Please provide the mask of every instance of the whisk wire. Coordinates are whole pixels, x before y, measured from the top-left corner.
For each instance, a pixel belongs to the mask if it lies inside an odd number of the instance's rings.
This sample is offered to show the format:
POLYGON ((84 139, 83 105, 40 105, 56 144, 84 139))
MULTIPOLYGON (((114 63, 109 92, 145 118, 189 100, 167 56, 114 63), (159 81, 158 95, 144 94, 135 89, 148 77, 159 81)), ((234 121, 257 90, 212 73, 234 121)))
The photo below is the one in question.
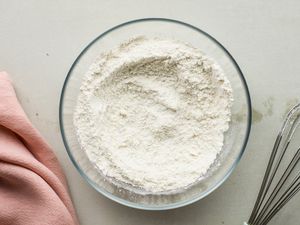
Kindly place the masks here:
MULTIPOLYGON (((279 181, 276 185, 274 189, 270 195, 260 213, 257 218, 254 222, 254 224, 259 223, 267 211, 267 210, 270 206, 284 185, 290 175, 297 164, 300 158, 300 149, 298 149, 298 150, 291 161, 281 177, 279 181)), ((288 189, 289 191, 289 188, 288 189)))
POLYGON ((265 196, 266 192, 266 185, 269 177, 268 176, 272 167, 278 148, 282 138, 282 135, 278 135, 275 142, 267 167, 262 183, 257 199, 254 206, 253 210, 249 219, 249 224, 252 224, 259 210, 265 196))
POLYGON ((263 220, 261 224, 263 225, 267 224, 280 209, 300 190, 300 174, 299 172, 296 178, 293 182, 288 188, 283 195, 271 209, 264 219, 263 220), (296 183, 297 182, 299 183, 296 183), (294 186, 296 187, 293 187, 294 186))
POLYGON ((300 103, 291 109, 288 113, 274 144, 267 167, 257 199, 247 224, 250 225, 266 225, 283 206, 300 190, 300 171, 296 176, 291 183, 287 185, 289 178, 293 173, 296 166, 300 160, 300 148, 296 151, 287 167, 284 168, 283 173, 279 173, 279 168, 283 168, 283 160, 289 148, 290 143, 300 122, 300 103), (283 192, 282 196, 279 192, 283 192))

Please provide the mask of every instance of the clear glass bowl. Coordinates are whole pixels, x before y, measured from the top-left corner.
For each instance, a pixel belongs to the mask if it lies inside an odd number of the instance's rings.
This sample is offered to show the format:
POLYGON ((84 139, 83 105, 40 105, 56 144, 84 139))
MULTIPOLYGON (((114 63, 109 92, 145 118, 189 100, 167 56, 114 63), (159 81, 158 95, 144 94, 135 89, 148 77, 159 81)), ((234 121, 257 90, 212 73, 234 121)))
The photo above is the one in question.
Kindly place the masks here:
POLYGON ((206 196, 223 183, 235 168, 245 149, 250 130, 251 122, 251 103, 249 93, 246 82, 237 64, 231 55, 221 44, 208 34, 201 30, 189 24, 174 20, 158 18, 146 18, 132 21, 124 23, 110 29, 99 36, 90 43, 79 55, 71 67, 64 84, 62 91, 60 103, 60 124, 63 140, 68 153, 73 163, 79 172, 86 180, 91 185, 99 192, 111 199, 124 205, 136 208, 151 210, 159 210, 175 208, 190 204, 206 196), (100 54, 117 46, 122 42, 136 36, 144 35, 148 37, 156 37, 171 38, 187 42, 200 49, 208 56, 212 58, 221 66, 231 83, 233 89, 234 101, 232 109, 232 118, 229 129, 225 135, 225 140, 223 150, 215 162, 215 166, 211 169, 206 177, 188 188, 182 192, 153 194, 119 187, 99 173, 90 162, 78 142, 77 137, 73 123, 73 115, 83 76, 94 61, 100 54))

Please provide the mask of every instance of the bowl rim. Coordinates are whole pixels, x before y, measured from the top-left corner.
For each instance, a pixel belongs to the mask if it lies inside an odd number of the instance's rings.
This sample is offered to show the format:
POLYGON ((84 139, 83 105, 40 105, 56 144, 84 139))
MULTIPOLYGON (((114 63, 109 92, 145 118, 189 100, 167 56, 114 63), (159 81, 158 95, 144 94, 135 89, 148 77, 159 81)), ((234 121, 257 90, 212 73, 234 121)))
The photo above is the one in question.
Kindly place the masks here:
POLYGON ((63 85, 60 97, 59 108, 59 122, 61 134, 68 156, 79 173, 89 185, 90 185, 98 192, 110 199, 121 204, 132 208, 155 211, 160 210, 166 210, 178 208, 191 204, 207 196, 219 187, 231 174, 234 169, 237 165, 245 151, 246 147, 249 137, 251 128, 252 116, 252 110, 251 99, 248 86, 245 78, 240 68, 235 60, 228 50, 219 42, 213 37, 209 34, 202 30, 188 23, 173 19, 156 17, 151 17, 149 18, 144 18, 132 20, 122 23, 111 28, 99 35, 90 42, 80 53, 72 64, 68 72, 63 85), (131 202, 118 197, 108 192, 100 187, 83 172, 81 168, 76 161, 72 154, 65 134, 63 120, 63 110, 65 91, 70 77, 75 66, 81 57, 93 44, 106 35, 115 30, 124 26, 136 23, 145 22, 149 21, 155 21, 168 22, 177 24, 182 25, 201 33, 214 42, 217 46, 221 48, 230 59, 237 70, 242 82, 246 96, 247 104, 247 121, 246 134, 244 138, 242 147, 239 154, 224 177, 208 190, 199 195, 194 198, 169 204, 157 206, 154 206, 131 202))

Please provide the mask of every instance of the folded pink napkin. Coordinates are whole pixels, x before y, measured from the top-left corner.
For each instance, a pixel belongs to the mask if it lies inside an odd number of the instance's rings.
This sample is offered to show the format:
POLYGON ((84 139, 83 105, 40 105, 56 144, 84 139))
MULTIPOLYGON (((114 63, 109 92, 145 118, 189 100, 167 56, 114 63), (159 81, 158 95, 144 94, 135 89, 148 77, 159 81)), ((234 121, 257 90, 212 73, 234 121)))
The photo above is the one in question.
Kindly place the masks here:
POLYGON ((76 215, 71 199, 69 195, 66 181, 58 161, 50 147, 35 128, 34 128, 25 114, 18 101, 10 80, 5 72, 0 72, 0 225, 77 225, 78 221, 76 215))

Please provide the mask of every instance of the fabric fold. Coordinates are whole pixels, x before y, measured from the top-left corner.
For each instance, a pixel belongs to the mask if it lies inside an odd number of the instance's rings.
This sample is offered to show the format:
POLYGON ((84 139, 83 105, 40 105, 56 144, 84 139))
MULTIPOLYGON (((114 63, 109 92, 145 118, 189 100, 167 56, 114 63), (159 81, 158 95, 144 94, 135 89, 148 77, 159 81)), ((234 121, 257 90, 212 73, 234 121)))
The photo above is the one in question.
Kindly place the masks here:
POLYGON ((33 126, 20 105, 18 101, 10 79, 6 72, 0 72, 0 225, 7 225, 75 225, 79 225, 76 215, 68 190, 66 179, 57 159, 51 148, 37 130, 33 126))

